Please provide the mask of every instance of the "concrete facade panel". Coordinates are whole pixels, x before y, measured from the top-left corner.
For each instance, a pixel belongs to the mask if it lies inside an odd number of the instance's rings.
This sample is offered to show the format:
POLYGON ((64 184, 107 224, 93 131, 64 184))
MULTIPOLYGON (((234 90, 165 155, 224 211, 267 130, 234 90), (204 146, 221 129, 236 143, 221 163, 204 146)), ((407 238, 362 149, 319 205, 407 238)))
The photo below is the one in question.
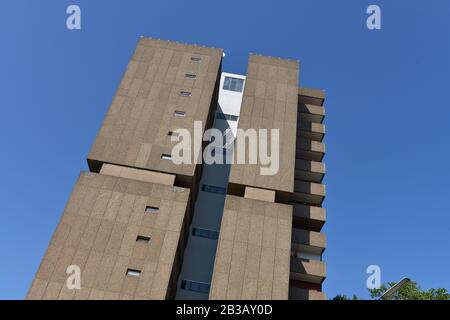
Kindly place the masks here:
POLYGON ((170 277, 174 266, 175 256, 178 246, 182 224, 186 212, 189 190, 170 186, 138 181, 92 173, 81 173, 65 211, 55 232, 28 294, 26 299, 91 299, 95 300, 119 298, 164 299, 168 294, 170 277), (67 278, 66 269, 71 265, 79 266, 81 273, 81 289, 70 290, 66 285, 67 278), (175 220, 170 226, 170 231, 167 223, 159 224, 154 223, 151 227, 142 226, 142 216, 152 215, 157 220, 161 214, 168 217, 168 221, 175 220), (146 212, 146 206, 150 205, 149 198, 155 203, 162 204, 162 212, 146 212), (139 235, 151 237, 148 243, 136 242, 139 235), (127 275, 127 268, 141 271, 139 276, 127 275), (86 189, 96 196, 88 197, 88 193, 81 192, 86 189), (136 211, 142 212, 141 219, 136 218, 136 211), (111 215, 107 214, 109 209, 118 213, 111 215))
MULTIPOLYGON (((293 192, 294 180, 295 149, 298 91, 298 84, 299 62, 295 61, 255 55, 250 55, 239 124, 239 128, 246 130, 250 128, 261 129, 279 129, 280 169, 275 175, 260 175, 260 164, 234 164, 231 168, 229 183, 289 192, 293 192)), ((269 138, 268 149, 271 150, 271 139, 269 138)))
POLYGON ((222 58, 222 50, 146 38, 141 38, 131 59, 111 105, 88 156, 91 168, 93 170, 97 163, 107 163, 190 176, 194 175, 195 165, 175 165, 170 161, 161 159, 162 152, 170 154, 175 142, 171 142, 167 132, 177 128, 186 128, 192 133, 195 120, 202 121, 202 130, 204 130, 213 100, 222 58), (176 110, 185 111, 188 117, 177 118, 173 115, 176 110), (197 76, 196 80, 188 79, 184 76, 189 73, 197 76), (180 96, 181 91, 191 92, 189 97, 180 96), (202 59, 198 62, 192 62, 190 57, 197 57, 202 59))
POLYGON ((287 299, 289 283, 289 261, 291 241, 291 229, 287 227, 292 223, 292 206, 281 204, 227 195, 219 236, 219 244, 217 248, 215 263, 209 299, 287 299), (226 289, 226 293, 222 292, 226 289))

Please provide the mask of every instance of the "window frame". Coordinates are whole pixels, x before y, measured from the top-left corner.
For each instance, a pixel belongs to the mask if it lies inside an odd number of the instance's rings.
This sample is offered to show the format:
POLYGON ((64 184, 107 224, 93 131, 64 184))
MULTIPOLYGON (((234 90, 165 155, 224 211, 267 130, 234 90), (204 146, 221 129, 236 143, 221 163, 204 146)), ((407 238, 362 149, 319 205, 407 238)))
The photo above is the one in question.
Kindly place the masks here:
POLYGON ((226 195, 226 188, 222 187, 215 186, 206 184, 202 184, 201 189, 201 191, 211 193, 223 195, 226 195))
POLYGON ((239 116, 227 114, 221 112, 217 112, 216 114, 216 118, 222 120, 232 121, 237 122, 239 120, 239 116))
POLYGON ((141 235, 137 235, 136 240, 137 244, 138 242, 141 243, 149 243, 151 239, 151 237, 141 235))
POLYGON ((135 269, 129 268, 127 268, 126 274, 127 276, 136 277, 140 277, 140 276, 142 272, 143 271, 135 269))
POLYGON ((244 82, 245 80, 240 78, 225 76, 222 88, 223 90, 235 92, 242 93, 244 89, 244 82))
POLYGON ((203 282, 191 280, 182 279, 180 287, 184 290, 191 291, 199 293, 208 294, 210 290, 212 284, 203 282))
POLYGON ((159 212, 159 207, 153 206, 149 206, 147 205, 145 209, 145 212, 151 213, 155 213, 159 212))
POLYGON ((199 227, 193 227, 192 230, 192 235, 197 237, 206 238, 204 239, 218 240, 219 236, 219 232, 215 230, 212 230, 199 227))
POLYGON ((177 117, 186 117, 186 113, 185 111, 175 110, 174 112, 174 116, 177 117))
POLYGON ((179 95, 182 97, 190 97, 192 96, 192 92, 182 90, 182 91, 179 92, 179 95))

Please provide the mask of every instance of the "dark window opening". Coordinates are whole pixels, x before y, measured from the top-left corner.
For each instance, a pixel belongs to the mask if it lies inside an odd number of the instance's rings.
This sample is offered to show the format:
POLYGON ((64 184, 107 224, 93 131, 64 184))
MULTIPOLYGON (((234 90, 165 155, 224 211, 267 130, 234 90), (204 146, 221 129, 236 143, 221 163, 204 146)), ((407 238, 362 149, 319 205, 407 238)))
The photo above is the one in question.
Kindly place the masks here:
POLYGON ((140 270, 132 269, 127 269, 126 275, 130 276, 139 277, 141 273, 141 271, 140 270))
POLYGON ((155 213, 160 210, 159 209, 158 207, 151 206, 147 206, 145 210, 146 212, 155 213))
POLYGON ((183 111, 175 111, 174 114, 175 116, 180 117, 185 117, 186 113, 183 111))
POLYGON ((187 290, 202 293, 209 293, 210 285, 211 284, 206 283, 193 281, 187 280, 182 280, 181 284, 181 288, 185 290, 187 290))
POLYGON ((199 228, 193 228, 192 231, 192 235, 195 236, 211 239, 217 240, 219 236, 219 232, 217 231, 199 228))
POLYGON ((203 184, 202 187, 202 191, 208 192, 211 193, 222 194, 226 194, 226 189, 222 187, 220 187, 208 185, 203 184))
POLYGON ((235 115, 231 115, 222 113, 217 113, 217 116, 215 116, 219 119, 234 121, 238 121, 239 117, 235 115))
POLYGON ((136 239, 136 242, 145 243, 149 243, 151 238, 146 236, 138 235, 136 239))

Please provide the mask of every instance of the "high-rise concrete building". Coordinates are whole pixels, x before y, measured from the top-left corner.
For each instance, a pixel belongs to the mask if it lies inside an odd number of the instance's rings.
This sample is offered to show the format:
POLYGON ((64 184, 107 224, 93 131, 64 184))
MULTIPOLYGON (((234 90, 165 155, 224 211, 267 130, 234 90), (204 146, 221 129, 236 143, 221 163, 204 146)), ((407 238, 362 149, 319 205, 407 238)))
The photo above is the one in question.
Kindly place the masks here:
MULTIPOLYGON (((145 38, 141 38, 88 156, 89 172, 81 173, 29 291, 27 299, 326 299, 321 287, 326 273, 322 255, 326 245, 325 235, 320 232, 325 222, 325 210, 321 206, 325 196, 324 175, 324 91, 299 87, 299 61, 250 54, 246 76, 222 72, 223 50, 145 38), (268 150, 279 151, 279 170, 274 174, 262 176, 259 163, 235 164, 173 163, 172 152, 180 127, 195 135, 216 127, 225 138, 225 143, 212 151, 233 158, 236 148, 234 141, 239 129, 279 129, 279 145, 267 138, 268 150), (72 281, 78 267, 80 271, 81 288, 69 288, 66 280, 72 281)), ((200 140, 193 148, 192 160, 199 160, 208 143, 200 140)))

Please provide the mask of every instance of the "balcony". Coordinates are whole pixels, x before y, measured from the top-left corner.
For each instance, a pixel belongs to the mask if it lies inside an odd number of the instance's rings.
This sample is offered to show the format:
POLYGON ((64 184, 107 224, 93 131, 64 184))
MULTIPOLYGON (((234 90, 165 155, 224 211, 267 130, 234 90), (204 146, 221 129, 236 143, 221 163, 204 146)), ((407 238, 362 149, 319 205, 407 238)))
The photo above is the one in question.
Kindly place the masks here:
POLYGON ((313 105, 322 106, 324 102, 325 98, 325 92, 322 90, 317 89, 300 87, 299 89, 298 87, 298 99, 299 103, 311 104, 313 105))
POLYGON ((321 183, 324 177, 325 173, 325 165, 321 162, 305 160, 301 159, 297 159, 295 163, 295 180, 301 180, 310 182, 321 183))
POLYGON ((322 292, 317 290, 301 288, 290 285, 289 288, 289 300, 326 300, 326 294, 322 292))
POLYGON ((296 285, 308 286, 313 289, 318 289, 326 276, 326 266, 322 259, 322 254, 326 246, 326 238, 325 234, 317 232, 294 228, 292 229, 291 248, 290 273, 290 279, 295 281, 296 285))
POLYGON ((321 106, 313 105, 314 104, 299 103, 298 106, 298 121, 305 121, 317 123, 323 123, 323 122, 325 115, 325 108, 321 106))
POLYGON ((304 252, 309 254, 320 255, 322 254, 326 247, 326 235, 323 233, 301 229, 293 228, 292 231, 292 236, 291 240, 292 244, 292 251, 295 252, 300 252, 300 253, 304 252))
POLYGON ((321 205, 325 197, 325 185, 317 183, 308 182, 296 180, 294 182, 294 192, 291 199, 294 202, 302 204, 306 204, 321 205))
POLYGON ((321 142, 323 140, 325 133, 325 127, 323 124, 306 121, 301 121, 303 120, 301 116, 300 117, 300 122, 298 118, 297 125, 297 137, 300 138, 304 138, 312 140, 321 142))
POLYGON ((298 204, 294 204, 293 209, 293 226, 297 228, 311 230, 319 232, 322 228, 326 220, 326 211, 324 208, 312 206, 298 204))
POLYGON ((326 268, 325 263, 321 261, 311 260, 306 260, 294 257, 291 257, 290 264, 290 279, 305 282, 317 284, 321 284, 324 280, 326 276, 326 268))
POLYGON ((324 156, 325 152, 325 144, 321 142, 304 139, 297 139, 296 148, 296 158, 299 159, 309 160, 314 161, 321 162, 324 156))

